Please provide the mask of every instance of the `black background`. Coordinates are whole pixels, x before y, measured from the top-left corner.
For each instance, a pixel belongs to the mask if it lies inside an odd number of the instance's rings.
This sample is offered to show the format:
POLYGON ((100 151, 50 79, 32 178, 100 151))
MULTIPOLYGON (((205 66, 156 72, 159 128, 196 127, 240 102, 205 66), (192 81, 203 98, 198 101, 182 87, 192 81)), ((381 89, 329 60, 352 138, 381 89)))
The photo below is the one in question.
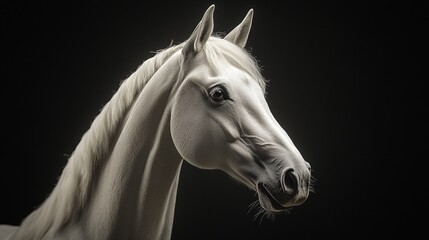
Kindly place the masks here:
POLYGON ((424 2, 340 1, 213 1, 188 2, 138 1, 109 3, 101 1, 76 2, 44 1, 1 3, 2 73, 2 135, 0 223, 17 224, 46 198, 54 186, 70 154, 101 108, 110 98, 121 82, 157 50, 184 41, 192 31, 209 5, 215 3, 215 32, 228 32, 240 22, 251 7, 255 13, 247 48, 260 62, 263 75, 269 80, 267 100, 274 115, 290 136, 306 160, 312 164, 315 190, 306 202, 289 213, 276 216, 274 220, 254 218, 254 212, 248 213, 249 206, 256 198, 254 193, 221 172, 197 169, 185 163, 181 174, 172 239, 318 239, 336 237, 344 239, 400 236, 427 235, 427 186, 425 178, 427 139, 424 115, 428 111, 425 102, 428 63, 427 58, 428 6, 424 2))

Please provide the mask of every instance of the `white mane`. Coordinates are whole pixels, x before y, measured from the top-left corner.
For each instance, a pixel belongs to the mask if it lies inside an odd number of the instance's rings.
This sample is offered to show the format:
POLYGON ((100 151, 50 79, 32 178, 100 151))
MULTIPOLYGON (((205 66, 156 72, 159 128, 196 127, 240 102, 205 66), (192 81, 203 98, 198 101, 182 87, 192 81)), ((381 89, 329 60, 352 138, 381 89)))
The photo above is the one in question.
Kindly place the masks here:
POLYGON ((26 218, 22 224, 25 227, 19 228, 25 231, 29 230, 34 238, 35 231, 40 236, 52 233, 79 214, 84 205, 91 190, 94 175, 97 175, 97 170, 109 153, 112 142, 116 139, 115 135, 122 122, 133 103, 146 84, 159 68, 176 52, 183 46, 177 45, 157 52, 157 54, 144 62, 139 68, 124 81, 108 103, 104 106, 99 115, 95 118, 87 132, 82 136, 81 140, 73 152, 68 161, 56 186, 50 195, 40 207, 26 218))

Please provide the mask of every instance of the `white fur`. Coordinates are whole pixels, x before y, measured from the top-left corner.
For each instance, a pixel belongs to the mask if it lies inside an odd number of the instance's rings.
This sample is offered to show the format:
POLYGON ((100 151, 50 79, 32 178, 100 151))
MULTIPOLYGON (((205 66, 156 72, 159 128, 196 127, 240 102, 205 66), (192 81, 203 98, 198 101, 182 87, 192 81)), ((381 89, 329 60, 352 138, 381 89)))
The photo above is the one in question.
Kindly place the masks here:
POLYGON ((261 185, 269 192, 275 190, 274 196, 284 208, 301 204, 308 195, 310 173, 307 164, 284 131, 272 115, 265 100, 265 81, 261 75, 257 63, 244 48, 251 22, 252 11, 234 31, 227 40, 212 36, 214 6, 210 6, 188 41, 161 51, 146 61, 127 79, 121 84, 118 90, 94 120, 90 128, 83 136, 69 160, 56 186, 44 203, 26 218, 18 229, 7 227, 0 228, 0 232, 14 233, 9 240, 56 239, 169 239, 172 229, 176 196, 182 159, 200 168, 223 170, 259 193, 261 205, 270 212, 278 210, 260 190, 261 185), (298 183, 296 194, 286 200, 280 195, 283 171, 294 167, 298 183), (209 94, 214 84, 228 88, 231 98, 220 104, 212 102, 209 94))

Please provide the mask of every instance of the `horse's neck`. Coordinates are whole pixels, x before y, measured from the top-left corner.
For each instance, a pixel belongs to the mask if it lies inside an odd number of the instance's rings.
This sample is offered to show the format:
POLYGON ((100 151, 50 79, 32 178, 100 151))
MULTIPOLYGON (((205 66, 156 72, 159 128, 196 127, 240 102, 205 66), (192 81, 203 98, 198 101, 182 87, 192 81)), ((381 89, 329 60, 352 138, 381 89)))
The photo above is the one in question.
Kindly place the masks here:
MULTIPOLYGON (((85 225, 92 239, 169 239, 172 227, 177 188, 181 163, 181 159, 175 148, 170 135, 170 98, 178 76, 170 73, 179 71, 163 71, 162 66, 141 93, 130 112, 110 156, 100 175, 87 209, 85 209, 85 225), (168 72, 169 76, 163 74, 168 72)), ((178 68, 178 64, 171 67, 178 68)))
MULTIPOLYGON (((59 239, 169 239, 171 234, 179 174, 182 161, 173 144, 170 133, 170 101, 177 87, 177 80, 179 69, 179 56, 171 56, 152 77, 135 101, 117 134, 110 153, 96 165, 96 169, 92 169, 91 182, 90 186, 83 189, 85 196, 85 201, 75 205, 81 206, 77 213, 59 212, 53 205, 57 206, 70 205, 70 200, 60 196, 69 190, 67 185, 59 184, 45 203, 28 217, 12 239, 35 239, 42 236, 44 240, 53 237, 59 239), (64 219, 64 215, 75 215, 71 220, 64 222, 54 222, 58 219, 64 219)), ((79 181, 79 179, 69 178, 66 182, 79 181)), ((78 195, 83 193, 76 191, 71 194, 78 195)))

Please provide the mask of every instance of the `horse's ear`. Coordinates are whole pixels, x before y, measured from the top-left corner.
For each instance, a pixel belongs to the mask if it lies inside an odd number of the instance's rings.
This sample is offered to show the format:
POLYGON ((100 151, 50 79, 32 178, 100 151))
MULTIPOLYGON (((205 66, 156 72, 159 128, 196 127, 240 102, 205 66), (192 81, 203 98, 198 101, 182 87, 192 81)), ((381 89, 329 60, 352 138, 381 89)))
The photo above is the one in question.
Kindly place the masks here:
POLYGON ((248 38, 252 23, 253 15, 253 9, 250 9, 245 17, 242 22, 229 33, 223 38, 243 48, 245 47, 248 38))
POLYGON ((190 37, 185 44, 181 52, 186 56, 195 55, 201 51, 211 35, 212 35, 214 23, 213 18, 213 14, 215 5, 211 5, 206 11, 203 16, 201 20, 194 30, 190 37))

